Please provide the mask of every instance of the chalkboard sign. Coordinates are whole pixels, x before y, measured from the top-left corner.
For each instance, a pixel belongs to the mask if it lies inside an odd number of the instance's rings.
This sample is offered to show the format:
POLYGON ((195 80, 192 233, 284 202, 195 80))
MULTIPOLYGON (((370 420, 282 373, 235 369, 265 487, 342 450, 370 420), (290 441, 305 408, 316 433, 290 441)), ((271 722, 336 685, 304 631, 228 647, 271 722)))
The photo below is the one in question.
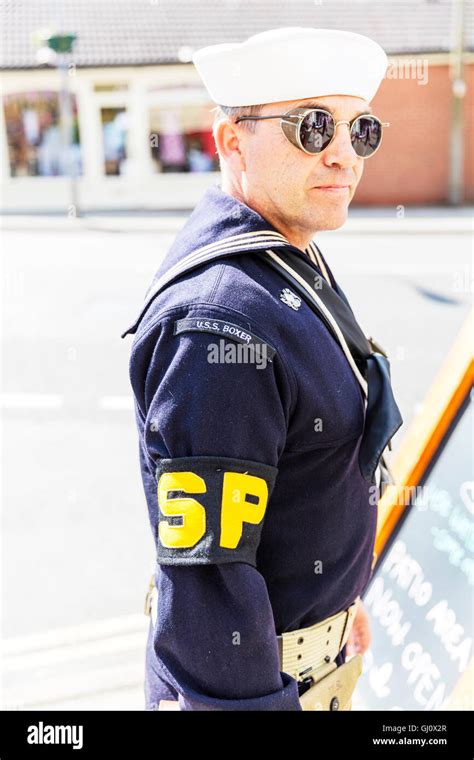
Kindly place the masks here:
MULTIPOLYGON (((465 400, 422 481, 413 491, 413 495, 387 545, 363 598, 371 620, 372 644, 365 656, 363 673, 359 680, 352 709, 383 710, 435 710, 441 708, 470 664, 472 656, 474 564, 473 481, 473 419, 472 393, 465 400)), ((472 709, 468 693, 460 709, 472 709)))

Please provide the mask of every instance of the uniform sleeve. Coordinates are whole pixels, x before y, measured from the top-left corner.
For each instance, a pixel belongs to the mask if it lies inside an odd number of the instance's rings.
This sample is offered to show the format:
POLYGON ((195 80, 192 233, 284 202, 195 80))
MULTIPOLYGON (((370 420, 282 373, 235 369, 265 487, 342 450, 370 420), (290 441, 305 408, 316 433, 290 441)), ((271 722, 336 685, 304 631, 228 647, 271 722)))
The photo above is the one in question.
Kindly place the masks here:
POLYGON ((271 519, 271 495, 278 472, 278 461, 285 444, 291 394, 290 381, 276 349, 245 319, 214 312, 200 314, 200 321, 168 318, 161 323, 147 370, 143 401, 144 431, 143 436, 144 454, 156 480, 156 513, 151 516, 159 562, 157 616, 153 644, 161 677, 177 692, 181 710, 301 710, 296 681, 280 671, 276 630, 265 580, 257 568, 257 552, 265 522, 271 519), (253 342, 253 350, 239 353, 239 347, 253 342))

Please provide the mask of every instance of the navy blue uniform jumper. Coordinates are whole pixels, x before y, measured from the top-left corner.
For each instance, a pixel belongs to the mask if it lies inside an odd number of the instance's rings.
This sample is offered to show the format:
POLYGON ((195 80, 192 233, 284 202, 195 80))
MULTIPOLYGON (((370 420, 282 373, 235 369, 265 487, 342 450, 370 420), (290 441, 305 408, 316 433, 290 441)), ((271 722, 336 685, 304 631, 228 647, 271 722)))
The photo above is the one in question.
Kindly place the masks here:
MULTIPOLYGON (((148 300, 137 321, 127 332, 134 333, 130 367, 139 436, 141 470, 156 551, 157 622, 150 621, 146 658, 146 709, 155 709, 160 699, 178 699, 182 710, 301 710, 296 680, 280 670, 276 635, 318 622, 348 607, 365 590, 371 575, 377 513, 373 483, 361 474, 358 456, 364 425, 363 392, 338 342, 304 300, 300 301, 281 275, 262 260, 262 250, 284 251, 308 262, 317 278, 322 273, 303 251, 293 246, 259 214, 215 185, 206 192, 172 245, 148 291, 153 296, 153 285, 191 252, 205 248, 215 258, 178 277, 148 300), (249 360, 236 359, 238 347, 256 344, 249 360)), ((336 294, 338 285, 323 258, 336 294)))

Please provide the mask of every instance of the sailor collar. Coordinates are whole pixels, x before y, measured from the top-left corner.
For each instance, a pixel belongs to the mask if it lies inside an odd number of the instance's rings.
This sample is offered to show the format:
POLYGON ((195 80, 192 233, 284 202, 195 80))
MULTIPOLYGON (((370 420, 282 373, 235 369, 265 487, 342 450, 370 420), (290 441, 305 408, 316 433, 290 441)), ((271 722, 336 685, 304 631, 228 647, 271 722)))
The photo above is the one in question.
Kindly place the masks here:
POLYGON ((331 286, 331 280, 316 244, 312 242, 304 251, 292 245, 286 237, 278 231, 257 212, 238 199, 224 192, 218 184, 209 187, 174 241, 157 272, 145 296, 145 302, 136 320, 120 337, 124 338, 128 333, 134 333, 150 304, 160 291, 164 287, 183 273, 213 260, 245 252, 271 248, 289 248, 304 260, 310 259, 331 286))

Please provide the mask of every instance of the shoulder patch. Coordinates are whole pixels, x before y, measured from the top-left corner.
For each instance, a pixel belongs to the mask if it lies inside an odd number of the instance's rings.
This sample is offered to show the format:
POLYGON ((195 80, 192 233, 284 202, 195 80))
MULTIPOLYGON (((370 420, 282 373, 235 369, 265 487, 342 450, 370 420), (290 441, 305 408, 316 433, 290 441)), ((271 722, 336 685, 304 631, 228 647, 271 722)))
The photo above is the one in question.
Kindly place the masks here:
POLYGON ((247 329, 226 320, 218 319, 211 317, 188 317, 175 321, 173 331, 175 335, 185 332, 192 331, 211 333, 248 346, 250 350, 258 354, 263 354, 271 361, 276 353, 276 349, 254 333, 247 329))

